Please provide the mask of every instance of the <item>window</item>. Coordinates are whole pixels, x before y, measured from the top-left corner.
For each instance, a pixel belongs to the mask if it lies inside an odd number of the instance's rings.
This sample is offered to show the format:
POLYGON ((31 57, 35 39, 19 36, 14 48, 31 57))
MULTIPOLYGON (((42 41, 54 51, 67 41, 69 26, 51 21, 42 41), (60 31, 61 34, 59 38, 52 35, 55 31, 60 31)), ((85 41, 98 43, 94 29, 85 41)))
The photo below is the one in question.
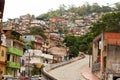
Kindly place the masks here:
POLYGON ((1 56, 4 56, 4 50, 2 50, 1 56))
POLYGON ((8 54, 7 57, 7 61, 10 61, 10 54, 8 54))
POLYGON ((23 59, 22 60, 22 65, 23 67, 25 63, 23 59))
POLYGON ((13 54, 12 60, 14 63, 14 56, 13 54))

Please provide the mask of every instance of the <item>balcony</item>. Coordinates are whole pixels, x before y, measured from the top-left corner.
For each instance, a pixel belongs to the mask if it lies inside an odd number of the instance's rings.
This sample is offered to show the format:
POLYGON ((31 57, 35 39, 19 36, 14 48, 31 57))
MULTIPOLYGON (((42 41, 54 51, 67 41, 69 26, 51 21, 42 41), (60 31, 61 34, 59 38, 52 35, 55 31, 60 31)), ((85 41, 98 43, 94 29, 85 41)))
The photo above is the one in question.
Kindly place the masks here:
POLYGON ((12 47, 8 47, 8 54, 13 54, 21 57, 23 55, 23 51, 12 47))
POLYGON ((93 72, 98 71, 100 71, 100 62, 98 63, 94 63, 92 66, 92 70, 93 72))
POLYGON ((8 61, 7 63, 7 67, 14 68, 20 68, 20 63, 12 62, 8 61))

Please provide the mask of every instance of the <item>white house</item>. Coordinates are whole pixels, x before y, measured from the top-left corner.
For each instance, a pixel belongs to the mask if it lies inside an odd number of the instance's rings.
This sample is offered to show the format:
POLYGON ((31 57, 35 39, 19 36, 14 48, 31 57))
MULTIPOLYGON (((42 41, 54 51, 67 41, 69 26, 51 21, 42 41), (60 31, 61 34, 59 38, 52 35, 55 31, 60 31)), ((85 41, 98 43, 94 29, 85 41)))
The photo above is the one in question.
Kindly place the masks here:
POLYGON ((36 50, 30 49, 28 50, 24 53, 24 54, 21 59, 21 73, 25 72, 26 71, 27 73, 28 70, 28 66, 31 70, 34 63, 35 65, 36 63, 39 64, 43 64, 44 65, 49 64, 53 62, 53 55, 41 53, 43 52, 40 50, 36 50))

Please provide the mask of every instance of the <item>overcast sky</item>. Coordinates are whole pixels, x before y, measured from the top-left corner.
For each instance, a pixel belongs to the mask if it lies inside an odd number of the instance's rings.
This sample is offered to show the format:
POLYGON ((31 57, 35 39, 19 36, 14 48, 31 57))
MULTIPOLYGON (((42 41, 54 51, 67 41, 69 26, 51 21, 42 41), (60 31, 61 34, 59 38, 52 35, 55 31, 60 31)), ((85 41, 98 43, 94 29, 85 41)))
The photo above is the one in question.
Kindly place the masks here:
POLYGON ((5 5, 4 12, 3 21, 5 21, 9 18, 17 18, 21 15, 23 15, 28 14, 28 13, 32 15, 32 14, 36 16, 40 15, 40 14, 48 12, 48 10, 52 9, 54 10, 59 8, 60 4, 65 4, 66 6, 74 4, 76 6, 80 6, 84 4, 86 2, 91 3, 89 4, 98 3, 100 5, 107 5, 107 3, 112 4, 117 3, 115 2, 120 2, 120 0, 5 0, 5 5))

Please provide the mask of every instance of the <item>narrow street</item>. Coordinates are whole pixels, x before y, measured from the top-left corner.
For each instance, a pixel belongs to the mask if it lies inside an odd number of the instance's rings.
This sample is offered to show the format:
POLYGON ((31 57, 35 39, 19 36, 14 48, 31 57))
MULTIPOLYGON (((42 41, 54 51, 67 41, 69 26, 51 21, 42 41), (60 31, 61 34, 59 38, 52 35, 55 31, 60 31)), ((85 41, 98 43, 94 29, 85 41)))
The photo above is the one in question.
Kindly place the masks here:
POLYGON ((89 57, 87 54, 86 57, 82 59, 67 65, 57 68, 49 72, 52 76, 59 80, 83 80, 82 76, 81 75, 82 72, 86 70, 84 69, 87 69, 89 66, 89 57))

